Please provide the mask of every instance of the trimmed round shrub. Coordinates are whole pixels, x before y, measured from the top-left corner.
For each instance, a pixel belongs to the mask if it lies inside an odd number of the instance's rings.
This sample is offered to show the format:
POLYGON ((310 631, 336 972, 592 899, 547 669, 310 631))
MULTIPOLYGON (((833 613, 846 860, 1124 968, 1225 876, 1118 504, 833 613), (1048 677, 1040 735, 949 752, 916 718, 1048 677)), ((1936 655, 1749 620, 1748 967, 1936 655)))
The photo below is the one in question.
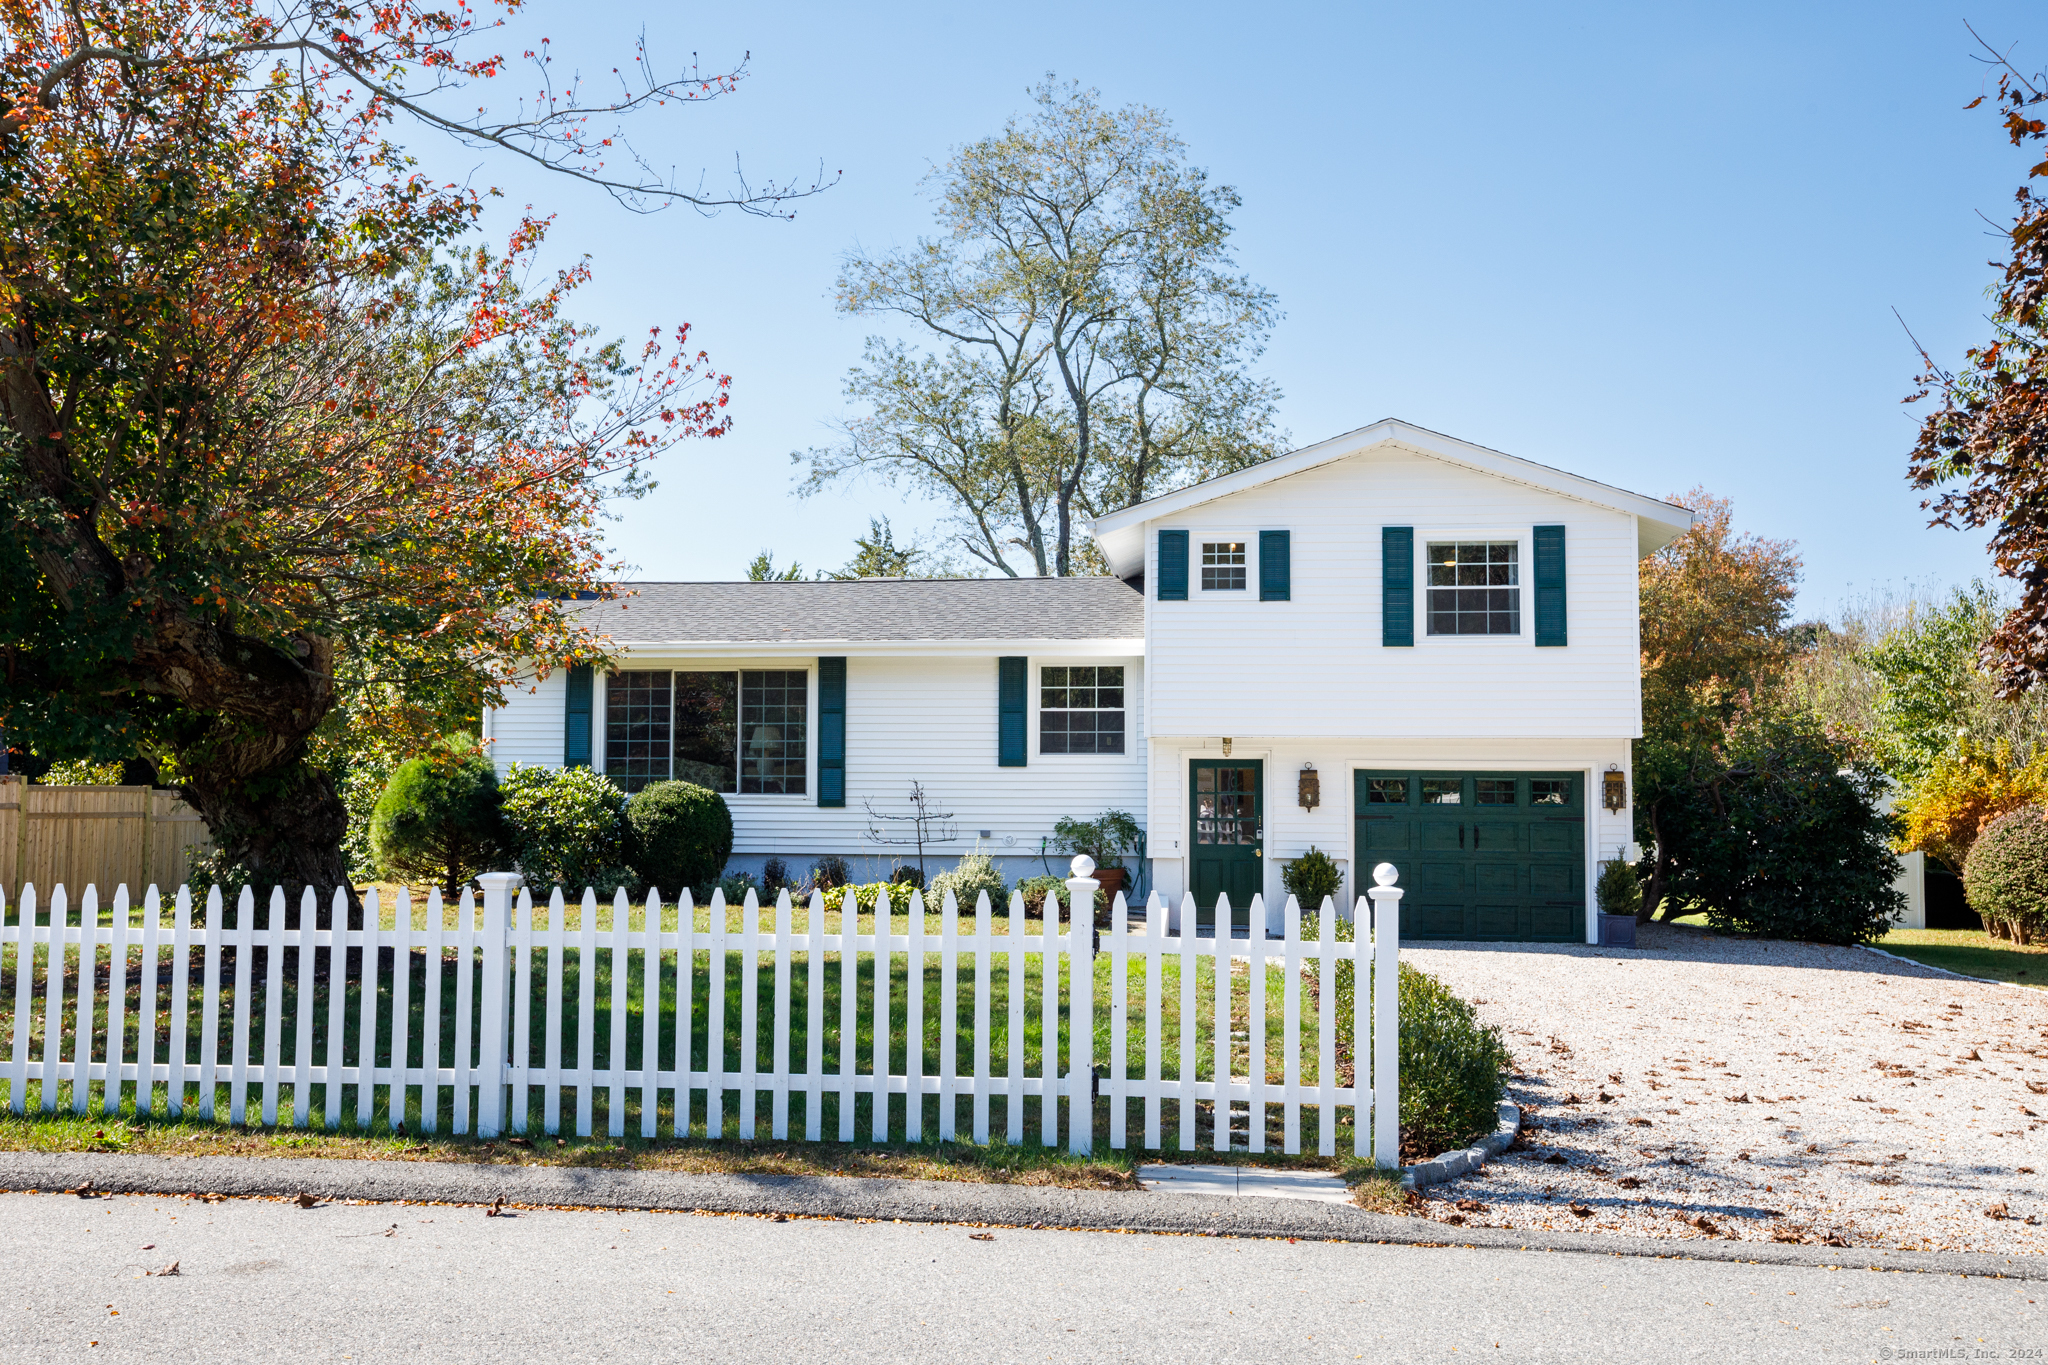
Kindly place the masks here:
POLYGON ((629 832, 627 858, 648 885, 672 896, 684 887, 704 887, 720 879, 733 846, 733 826, 728 806, 717 792, 686 782, 671 781, 650 785, 631 797, 625 810, 629 832))
POLYGON ((985 892, 989 897, 992 908, 1001 909, 1007 900, 1008 883, 989 856, 978 849, 963 857, 953 869, 934 875, 925 897, 927 908, 943 909, 945 893, 950 892, 954 895, 957 907, 964 912, 973 912, 979 895, 985 892))
POLYGON ((2038 806, 2025 806, 2000 816, 1981 830, 1964 862, 1964 889, 1969 906, 1983 918, 1988 932, 2006 934, 2025 944, 2048 933, 2048 812, 2038 806))
POLYGON ((1399 970, 1401 1160, 1405 1163, 1427 1160, 1447 1150, 1463 1148, 1494 1131, 1511 1057, 1497 1026, 1480 1025, 1472 1007, 1436 977, 1403 963, 1399 970))
POLYGON ((1319 913, 1325 899, 1339 896, 1342 888, 1342 877, 1334 858, 1312 845, 1303 856, 1284 864, 1282 878, 1285 891, 1294 896, 1304 912, 1319 913))
POLYGON ((438 753, 406 762, 397 769, 371 813, 370 838, 375 862, 385 873, 399 879, 437 882, 448 896, 457 895, 464 884, 505 857, 499 790, 495 769, 481 749, 468 736, 451 736, 438 753))
POLYGON ((571 896, 590 886, 602 895, 635 879, 625 865, 627 795, 607 778, 588 768, 551 769, 514 763, 501 783, 502 809, 508 847, 530 885, 538 889, 560 884, 571 896))

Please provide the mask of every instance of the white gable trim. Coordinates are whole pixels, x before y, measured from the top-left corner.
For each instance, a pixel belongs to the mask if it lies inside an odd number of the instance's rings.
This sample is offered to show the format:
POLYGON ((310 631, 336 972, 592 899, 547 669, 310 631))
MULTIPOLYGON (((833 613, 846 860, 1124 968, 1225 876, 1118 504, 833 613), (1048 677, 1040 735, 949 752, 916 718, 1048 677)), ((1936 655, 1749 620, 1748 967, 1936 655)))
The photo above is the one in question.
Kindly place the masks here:
POLYGON ((1144 565, 1144 525, 1232 495, 1333 462, 1381 448, 1395 448, 1636 517, 1639 555, 1649 555, 1681 534, 1692 525, 1692 514, 1684 508, 1427 430, 1390 418, 1250 467, 1098 517, 1093 522, 1094 536, 1116 575, 1129 576, 1144 565))

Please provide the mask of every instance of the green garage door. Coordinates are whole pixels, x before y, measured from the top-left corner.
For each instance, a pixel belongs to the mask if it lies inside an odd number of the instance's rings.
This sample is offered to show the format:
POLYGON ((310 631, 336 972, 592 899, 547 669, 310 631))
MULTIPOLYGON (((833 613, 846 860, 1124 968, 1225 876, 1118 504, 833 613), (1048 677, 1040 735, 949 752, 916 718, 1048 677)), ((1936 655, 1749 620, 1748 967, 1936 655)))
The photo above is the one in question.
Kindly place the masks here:
POLYGON ((1400 935, 1403 940, 1449 939, 1584 942, 1585 933, 1584 777, 1580 774, 1360 771, 1354 777, 1357 865, 1363 872, 1380 862, 1393 862, 1406 893, 1401 904, 1400 935))

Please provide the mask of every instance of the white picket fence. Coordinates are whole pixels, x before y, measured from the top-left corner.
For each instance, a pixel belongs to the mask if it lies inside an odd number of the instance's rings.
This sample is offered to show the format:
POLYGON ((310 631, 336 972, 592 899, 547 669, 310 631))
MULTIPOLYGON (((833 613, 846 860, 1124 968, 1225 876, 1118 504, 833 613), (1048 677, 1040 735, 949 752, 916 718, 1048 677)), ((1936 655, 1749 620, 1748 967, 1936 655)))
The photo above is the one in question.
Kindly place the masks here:
MULTIPOLYGON (((1143 1145, 1160 1148, 1163 1105, 1177 1103, 1179 1148, 1196 1148, 1198 1106, 1211 1103, 1213 1145, 1231 1146, 1231 1110, 1244 1105, 1248 1148, 1264 1151, 1271 1107, 1280 1107, 1286 1152, 1301 1151, 1303 1107, 1315 1108, 1318 1152, 1335 1154, 1341 1108, 1352 1109, 1355 1155, 1394 1166, 1398 1147, 1397 890, 1386 867, 1376 916, 1359 900, 1357 942, 1336 941, 1334 907, 1325 900, 1316 940, 1302 941, 1300 907, 1289 897, 1281 938, 1199 937, 1190 897, 1172 934, 1155 893, 1142 932, 1131 932, 1121 894, 1106 932, 1060 930, 1054 897, 1038 934, 1026 934, 1022 897, 1013 896, 1004 932, 996 934, 987 895, 964 917, 948 892, 933 933, 919 893, 898 914, 884 894, 871 933, 827 933, 823 897, 812 897, 805 930, 793 930, 789 894, 777 896, 771 933, 750 891, 736 933, 717 893, 703 929, 686 893, 671 931, 652 893, 637 931, 623 890, 600 928, 598 899, 586 890, 573 931, 559 889, 538 908, 513 873, 489 873, 461 897, 449 929, 439 891, 428 897, 423 927, 403 892, 389 929, 371 892, 360 929, 288 928, 284 894, 274 891, 262 926, 246 888, 231 926, 214 887, 197 925, 188 888, 178 888, 168 921, 155 886, 138 909, 121 886, 106 917, 87 886, 74 924, 62 885, 39 915, 34 887, 25 887, 13 917, 0 902, 0 954, 14 947, 12 1046, 0 1073, 18 1115, 37 1081, 42 1112, 54 1112, 67 1082, 74 1113, 103 1112, 216 1118, 223 1087, 229 1123, 245 1124, 254 1088, 263 1125, 313 1126, 340 1127, 350 1087, 355 1122, 438 1128, 446 1094, 452 1131, 487 1137, 528 1131, 537 1091, 542 1131, 559 1133, 565 1091, 573 1091, 576 1134, 591 1135, 598 1092, 607 1092, 610 1136, 625 1135, 629 1092, 637 1093, 640 1136, 654 1138, 665 1093, 673 1136, 725 1137, 731 1104, 740 1136, 755 1137, 764 1096, 774 1139, 790 1137, 792 1097, 802 1096, 803 1137, 822 1140, 827 1097, 836 1097, 837 1141, 856 1140, 856 1098, 868 1096, 870 1138, 925 1138, 926 1096, 937 1096, 936 1138, 952 1141, 964 1099, 973 1142, 990 1141, 991 1098, 1002 1097, 1007 1142, 1025 1141, 1027 1097, 1039 1100, 1039 1142, 1057 1147, 1062 1096, 1070 1152, 1092 1152, 1099 1103, 1107 1103, 1109 1145, 1125 1148, 1132 1101, 1142 1101, 1143 1145), (1266 1023, 1270 965, 1284 994, 1281 1081, 1270 1080, 1266 1023), (1142 1074, 1129 1074, 1131 971, 1143 971, 1142 1074), (609 958, 608 1065, 596 1066, 598 962, 609 958), (1356 962, 1355 1019, 1336 1019, 1334 983, 1339 962, 1356 962), (641 1068, 627 1067, 630 982, 642 981, 641 1068), (1178 1025, 1170 1054, 1161 1000, 1167 965, 1178 964, 1178 1025), (991 1056, 996 966, 1007 967, 1003 1056, 991 1056), (1338 1029, 1348 1028, 1358 1086, 1338 1086, 1338 1029), (803 973, 801 1058, 793 1058, 792 974, 803 973), (838 973, 837 1037, 828 1069, 827 974, 838 973), (1036 1074, 1028 1074, 1027 1020, 1035 1003, 1042 1042, 1036 1074), (1096 1019, 1096 958, 1108 958, 1108 1018, 1096 1019), (577 1008, 564 1029, 565 966, 574 953, 577 1008), (923 1016, 933 971, 940 1001, 934 1047, 923 1016), (728 992, 740 995, 737 1048, 727 1049, 728 992), (411 1037, 414 975, 424 977, 419 1039, 411 1037), (1314 1080, 1303 1081, 1303 1034, 1314 1043, 1314 1080), (1097 1039, 1107 1029, 1107 1076, 1096 1075, 1097 1039), (892 1003, 892 968, 902 962, 905 1000, 892 1003), (354 958, 362 984, 351 1007, 345 982, 354 958), (770 1030, 772 1065, 759 1065, 761 1029, 770 1030), (772 966, 772 1003, 758 987, 762 963, 772 966), (1201 960, 1209 960, 1209 1000, 1198 999, 1201 960), (1307 989, 1303 965, 1316 964, 1322 990, 1307 989), (1233 1029, 1233 1002, 1245 1004, 1246 1029, 1233 1029), (292 1009, 291 1056, 284 1056, 286 1006, 292 1009), (1205 1031, 1214 1057, 1199 1067, 1205 1031), (963 1009, 961 962, 971 970, 963 1009)), ((1075 879, 1069 904, 1092 905, 1095 882, 1075 879)), ((298 919, 310 927, 318 917, 310 888, 298 919)), ((339 891, 331 920, 347 923, 339 891)), ((1249 923, 1267 923, 1255 897, 1249 923)))

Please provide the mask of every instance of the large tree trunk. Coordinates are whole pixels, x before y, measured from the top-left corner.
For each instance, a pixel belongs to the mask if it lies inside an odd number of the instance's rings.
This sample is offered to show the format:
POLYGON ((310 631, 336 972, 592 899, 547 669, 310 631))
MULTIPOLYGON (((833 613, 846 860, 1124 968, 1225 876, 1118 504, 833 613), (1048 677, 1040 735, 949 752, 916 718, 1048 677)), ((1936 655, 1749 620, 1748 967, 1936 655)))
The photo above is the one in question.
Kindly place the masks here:
POLYGON ((341 848, 348 815, 331 775, 306 761, 307 742, 334 704, 331 642, 315 635, 293 636, 289 652, 268 642, 204 628, 178 632, 135 661, 153 663, 156 676, 142 681, 142 691, 171 691, 198 719, 176 746, 185 798, 205 817, 216 843, 227 859, 247 869, 257 887, 283 886, 289 918, 296 924, 304 888, 314 889, 320 927, 328 927, 334 890, 341 887, 348 905, 348 927, 361 927, 361 910, 341 848))
POLYGON ((65 513, 35 523, 28 550, 59 610, 76 619, 87 634, 117 622, 125 640, 100 673, 99 695, 116 708, 153 696, 170 702, 177 713, 166 729, 185 778, 181 794, 204 815, 220 851, 255 874, 259 886, 284 885, 294 923, 304 887, 313 886, 324 926, 335 887, 345 889, 351 926, 360 924, 360 910, 340 848, 347 815, 331 777, 305 763, 308 740, 335 703, 332 641, 303 631, 277 642, 237 634, 231 604, 186 601, 157 591, 152 562, 125 563, 107 547, 97 529, 103 510, 98 494, 74 469, 76 453, 35 359, 34 335, 26 328, 0 332, 0 417, 16 434, 29 493, 65 513))

